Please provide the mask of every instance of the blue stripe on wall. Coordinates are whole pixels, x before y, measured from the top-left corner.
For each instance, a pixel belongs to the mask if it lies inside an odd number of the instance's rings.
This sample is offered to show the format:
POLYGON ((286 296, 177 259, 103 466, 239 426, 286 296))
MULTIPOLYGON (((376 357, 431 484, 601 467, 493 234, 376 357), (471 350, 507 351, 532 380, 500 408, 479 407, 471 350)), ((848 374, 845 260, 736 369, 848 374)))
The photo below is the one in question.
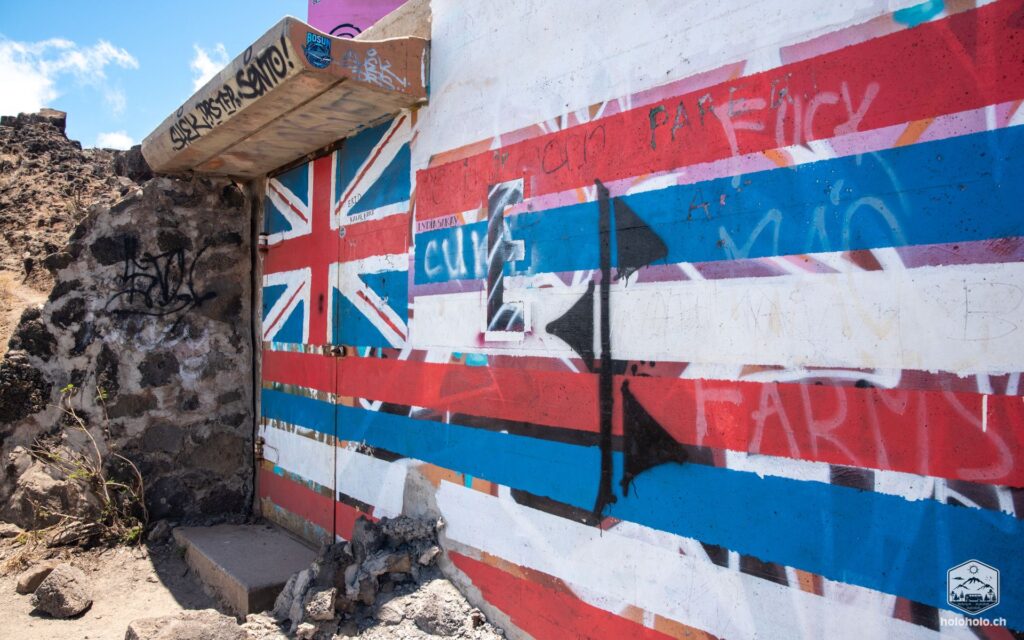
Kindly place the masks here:
MULTIPOLYGON (((894 594, 945 609, 946 571, 954 565, 975 558, 1000 569, 1003 588, 1001 604, 985 614, 1005 617, 1013 628, 1024 628, 1024 589, 1024 555, 1018 551, 1024 536, 1023 522, 1000 512, 945 505, 931 500, 915 501, 823 483, 772 477, 696 464, 666 464, 638 476, 634 491, 611 506, 609 515, 819 574, 828 578, 894 594)), ((356 441, 587 509, 593 508, 600 465, 598 449, 339 406, 339 438, 356 441)), ((267 417, 305 425, 328 434, 333 407, 330 403, 263 389, 263 413, 267 417)), ((615 453, 616 478, 621 477, 622 455, 615 453)))
MULTIPOLYGON (((1024 221, 1019 204, 1024 198, 1024 125, 925 143, 624 196, 623 200, 667 242, 669 252, 666 263, 714 261, 831 251, 967 241, 1022 235, 1024 221)), ((584 203, 508 217, 512 238, 525 241, 525 259, 506 265, 506 275, 598 269, 597 203, 584 203)), ((472 242, 472 233, 486 240, 486 221, 464 226, 422 233, 416 235, 415 282, 424 283, 486 278, 486 259, 475 255, 487 242, 472 242)))
POLYGON ((327 435, 334 436, 335 412, 335 406, 328 402, 320 401, 310 398, 288 394, 273 390, 263 389, 261 393, 261 415, 265 418, 278 420, 291 424, 314 430, 327 435))

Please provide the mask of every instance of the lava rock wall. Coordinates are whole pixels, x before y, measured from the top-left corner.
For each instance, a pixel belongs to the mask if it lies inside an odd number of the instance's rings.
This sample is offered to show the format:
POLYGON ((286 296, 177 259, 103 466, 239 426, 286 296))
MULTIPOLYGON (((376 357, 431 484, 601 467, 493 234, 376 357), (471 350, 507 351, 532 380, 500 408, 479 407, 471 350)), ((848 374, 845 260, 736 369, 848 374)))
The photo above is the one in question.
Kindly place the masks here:
POLYGON ((44 259, 56 282, 44 306, 25 310, 0 367, 0 518, 28 527, 46 524, 38 510, 74 510, 76 502, 65 478, 53 476, 27 453, 40 437, 80 448, 84 435, 72 428, 58 405, 69 399, 106 456, 111 449, 135 462, 146 480, 145 497, 151 518, 200 516, 246 511, 251 498, 252 386, 250 199, 243 188, 225 179, 157 177, 131 189, 113 203, 91 205, 65 245, 44 259))

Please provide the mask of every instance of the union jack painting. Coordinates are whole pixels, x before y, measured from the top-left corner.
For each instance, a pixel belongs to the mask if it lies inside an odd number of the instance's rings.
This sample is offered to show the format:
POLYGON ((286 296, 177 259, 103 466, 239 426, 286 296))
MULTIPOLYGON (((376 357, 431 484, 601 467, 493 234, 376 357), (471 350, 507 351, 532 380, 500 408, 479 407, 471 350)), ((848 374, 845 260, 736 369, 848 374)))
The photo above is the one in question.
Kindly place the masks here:
POLYGON ((401 116, 392 121, 364 131, 346 141, 339 150, 269 179, 266 188, 264 229, 269 247, 264 264, 262 340, 269 343, 398 347, 406 340, 408 283, 407 234, 410 186, 409 116, 401 116))

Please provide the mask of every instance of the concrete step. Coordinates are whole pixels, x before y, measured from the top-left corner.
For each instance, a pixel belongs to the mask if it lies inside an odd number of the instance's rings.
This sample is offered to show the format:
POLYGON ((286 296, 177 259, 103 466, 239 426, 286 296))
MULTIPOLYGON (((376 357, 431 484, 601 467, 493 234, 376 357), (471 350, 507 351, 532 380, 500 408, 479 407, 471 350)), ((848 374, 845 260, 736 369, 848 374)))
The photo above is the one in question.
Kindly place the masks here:
POLYGON ((315 559, 316 551, 305 543, 277 526, 269 524, 219 525, 208 527, 180 527, 173 530, 174 539, 184 550, 187 564, 200 578, 211 589, 239 616, 271 609, 276 597, 292 574, 305 568, 315 559))

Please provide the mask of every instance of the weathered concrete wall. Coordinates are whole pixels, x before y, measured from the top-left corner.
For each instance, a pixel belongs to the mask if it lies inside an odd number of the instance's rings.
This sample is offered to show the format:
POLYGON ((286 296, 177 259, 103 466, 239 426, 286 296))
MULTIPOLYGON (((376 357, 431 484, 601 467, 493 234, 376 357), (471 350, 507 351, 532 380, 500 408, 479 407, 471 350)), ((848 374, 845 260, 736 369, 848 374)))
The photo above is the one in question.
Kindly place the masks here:
POLYGON ((46 504, 56 482, 42 477, 25 451, 40 436, 63 437, 76 444, 56 406, 66 385, 76 387, 75 406, 104 450, 114 449, 137 464, 145 477, 148 508, 152 518, 245 512, 251 496, 252 393, 250 249, 251 223, 250 201, 240 188, 225 180, 157 178, 135 188, 113 205, 94 205, 73 233, 69 244, 46 260, 55 273, 55 286, 43 308, 26 311, 0 367, 0 460, 0 518, 26 526, 36 524, 32 500, 46 504))
POLYGON ((982 616, 1024 630, 1024 560, 1024 408, 1019 381, 1024 365, 1024 214, 1024 73, 1019 0, 981 6, 872 1, 759 3, 465 2, 434 0, 430 105, 271 183, 265 220, 272 245, 265 262, 262 434, 269 444, 260 493, 268 512, 311 535, 348 537, 356 516, 431 511, 444 517, 448 571, 514 636, 544 638, 961 638, 966 617, 950 600, 961 563, 976 559, 1001 570, 1002 600, 982 616), (407 150, 412 177, 399 183, 392 162, 407 150))

